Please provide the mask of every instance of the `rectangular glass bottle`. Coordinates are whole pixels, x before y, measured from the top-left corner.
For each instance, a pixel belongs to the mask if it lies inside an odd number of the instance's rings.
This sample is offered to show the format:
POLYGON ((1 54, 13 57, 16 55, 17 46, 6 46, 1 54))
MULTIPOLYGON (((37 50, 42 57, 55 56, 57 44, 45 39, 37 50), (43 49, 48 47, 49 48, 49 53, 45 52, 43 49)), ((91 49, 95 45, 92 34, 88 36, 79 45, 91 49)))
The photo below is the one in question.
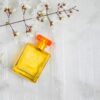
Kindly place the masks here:
POLYGON ((26 44, 25 48, 24 49, 17 62, 13 68, 13 71, 17 73, 18 74, 19 74, 24 77, 27 78, 32 81, 35 82, 37 81, 41 73, 44 68, 50 57, 50 54, 45 51, 44 50, 48 44, 49 46, 51 45, 51 41, 44 37, 40 35, 38 35, 37 38, 39 42, 38 41, 38 45, 34 46, 34 45, 30 43, 26 44))

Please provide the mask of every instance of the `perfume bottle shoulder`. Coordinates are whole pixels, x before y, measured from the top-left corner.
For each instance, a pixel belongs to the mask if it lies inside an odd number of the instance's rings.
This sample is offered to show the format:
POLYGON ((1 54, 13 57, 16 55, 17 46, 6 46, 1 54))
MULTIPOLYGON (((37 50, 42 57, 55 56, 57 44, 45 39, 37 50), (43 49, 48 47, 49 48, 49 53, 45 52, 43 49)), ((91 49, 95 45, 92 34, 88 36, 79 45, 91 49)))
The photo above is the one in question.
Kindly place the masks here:
POLYGON ((26 48, 29 48, 35 51, 36 52, 41 52, 39 53, 44 54, 50 56, 50 52, 49 54, 47 51, 39 49, 38 47, 31 43, 27 43, 26 46, 26 48))
POLYGON ((49 55, 51 54, 46 51, 42 50, 37 47, 35 47, 36 51, 40 52, 42 54, 46 54, 44 55, 51 56, 49 55))
POLYGON ((31 43, 27 43, 26 46, 27 48, 27 46, 30 47, 34 47, 34 44, 31 43))

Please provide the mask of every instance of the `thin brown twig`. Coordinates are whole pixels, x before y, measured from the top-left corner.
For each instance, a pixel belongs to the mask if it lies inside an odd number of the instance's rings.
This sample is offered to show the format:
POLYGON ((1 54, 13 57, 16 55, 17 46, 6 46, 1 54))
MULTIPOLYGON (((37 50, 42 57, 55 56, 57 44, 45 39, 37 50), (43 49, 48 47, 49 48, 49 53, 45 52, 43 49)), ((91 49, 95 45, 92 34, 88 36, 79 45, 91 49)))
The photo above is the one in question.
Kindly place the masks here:
MULTIPOLYGON (((24 10, 23 13, 23 21, 25 25, 26 29, 27 30, 28 24, 27 26, 26 22, 25 17, 26 10, 24 10)), ((26 33, 28 32, 26 30, 26 33)))
POLYGON ((16 36, 16 33, 12 26, 9 22, 8 22, 5 23, 8 24, 12 30, 13 31, 13 35, 16 36))

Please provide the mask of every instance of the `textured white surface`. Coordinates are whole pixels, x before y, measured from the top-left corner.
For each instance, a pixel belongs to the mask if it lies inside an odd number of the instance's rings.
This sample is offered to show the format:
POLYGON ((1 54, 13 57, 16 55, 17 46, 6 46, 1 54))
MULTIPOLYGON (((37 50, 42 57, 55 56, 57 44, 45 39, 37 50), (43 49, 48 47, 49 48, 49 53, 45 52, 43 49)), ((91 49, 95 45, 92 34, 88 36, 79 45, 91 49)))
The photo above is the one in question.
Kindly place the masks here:
MULTIPOLYGON (((62 22, 56 22, 54 26, 51 28, 47 27, 47 25, 36 22, 38 23, 33 27, 37 28, 37 32, 45 34, 48 33, 48 36, 54 40, 55 44, 51 50, 52 54, 52 58, 51 59, 44 70, 40 78, 38 83, 34 84, 12 73, 11 68, 13 64, 13 61, 15 57, 21 48, 24 43, 25 45, 25 41, 29 41, 30 39, 24 36, 24 37, 19 40, 15 39, 10 35, 10 31, 8 27, 6 27, 0 28, 0 62, 4 63, 0 65, 0 100, 100 100, 100 48, 100 44, 99 46, 100 40, 100 0, 69 0, 69 3, 77 5, 80 11, 77 15, 75 12, 71 18, 62 22)), ((48 0, 48 3, 54 7, 57 2, 56 0, 48 0)), ((2 17, 3 15, 0 14, 0 19, 2 18, 1 25, 4 21, 5 17, 2 17)), ((16 25, 17 30, 18 29, 22 29, 23 31, 23 27, 19 27, 22 25, 16 25)), ((13 16, 12 19, 16 20, 15 18, 19 19, 18 18, 13 16)), ((67 1, 65 0, 58 0, 61 1, 67 1)), ((40 0, 43 1, 47 1, 45 0, 40 0)))

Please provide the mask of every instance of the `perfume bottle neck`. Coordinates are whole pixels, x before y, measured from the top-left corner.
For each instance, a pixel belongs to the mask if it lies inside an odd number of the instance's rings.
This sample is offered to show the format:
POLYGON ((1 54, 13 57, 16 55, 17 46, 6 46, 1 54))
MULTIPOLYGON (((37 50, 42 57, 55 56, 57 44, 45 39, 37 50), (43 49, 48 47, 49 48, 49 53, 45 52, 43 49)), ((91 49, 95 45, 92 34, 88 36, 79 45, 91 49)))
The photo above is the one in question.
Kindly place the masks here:
POLYGON ((37 44, 37 48, 41 49, 39 50, 44 50, 45 49, 47 45, 46 41, 42 41, 37 44))

